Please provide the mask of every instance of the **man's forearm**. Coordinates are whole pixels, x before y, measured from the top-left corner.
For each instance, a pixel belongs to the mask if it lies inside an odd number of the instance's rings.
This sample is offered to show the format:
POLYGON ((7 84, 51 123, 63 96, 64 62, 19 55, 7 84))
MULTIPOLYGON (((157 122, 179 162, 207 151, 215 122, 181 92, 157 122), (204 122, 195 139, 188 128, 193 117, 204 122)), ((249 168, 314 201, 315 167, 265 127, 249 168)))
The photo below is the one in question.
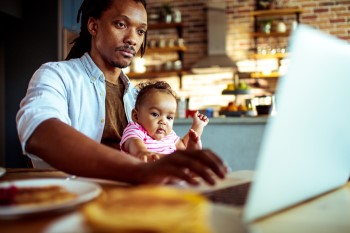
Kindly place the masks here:
POLYGON ((54 167, 67 173, 80 176, 100 178, 118 180, 133 183, 135 179, 133 170, 135 169, 140 161, 119 151, 100 144, 91 139, 64 123, 56 119, 49 119, 38 126, 28 141, 25 149, 30 153, 39 157, 54 167))

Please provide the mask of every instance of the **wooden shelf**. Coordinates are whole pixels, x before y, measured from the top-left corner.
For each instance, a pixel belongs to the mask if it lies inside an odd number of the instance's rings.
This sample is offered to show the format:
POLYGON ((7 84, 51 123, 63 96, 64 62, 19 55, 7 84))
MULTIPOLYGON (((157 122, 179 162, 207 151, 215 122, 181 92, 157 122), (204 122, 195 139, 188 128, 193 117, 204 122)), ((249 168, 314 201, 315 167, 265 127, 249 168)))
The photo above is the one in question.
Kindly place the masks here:
POLYGON ((278 32, 273 32, 269 33, 261 32, 254 32, 250 33, 251 37, 262 37, 266 38, 271 37, 287 37, 291 35, 290 31, 286 31, 288 32, 282 32, 284 33, 278 32))
POLYGON ((286 15, 299 14, 303 12, 303 9, 297 8, 280 8, 282 9, 278 9, 262 10, 250 12, 250 15, 255 17, 258 16, 260 17, 265 16, 281 16, 286 15))
MULTIPOLYGON (((161 77, 163 78, 172 77, 176 76, 179 77, 179 83, 180 89, 182 86, 182 76, 191 72, 183 69, 179 70, 168 70, 154 71, 149 66, 147 70, 152 70, 152 71, 148 71, 141 73, 130 72, 127 74, 130 79, 149 79, 161 77)), ((168 46, 166 47, 147 47, 145 56, 150 55, 158 53, 177 53, 177 60, 181 60, 183 68, 183 55, 187 50, 187 46, 168 46)), ((169 23, 162 22, 158 23, 148 24, 148 31, 155 30, 155 31, 171 29, 176 31, 177 35, 177 39, 183 38, 183 23, 169 23)))
POLYGON ((257 73, 251 73, 251 78, 278 78, 282 75, 277 72, 273 72, 269 74, 257 73))
POLYGON ((252 89, 244 90, 239 90, 241 89, 233 90, 228 90, 224 89, 222 92, 222 95, 261 95, 267 92, 271 92, 271 91, 266 89, 260 88, 250 88, 252 89))
POLYGON ((179 51, 183 52, 187 51, 187 48, 184 46, 175 46, 171 47, 157 48, 147 48, 147 52, 158 53, 175 52, 181 52, 179 51))
POLYGON ((249 56, 250 58, 255 59, 264 59, 275 58, 280 59, 288 57, 286 53, 277 53, 275 54, 253 54, 249 56))
MULTIPOLYGON (((266 33, 261 31, 261 27, 264 20, 268 18, 273 21, 276 20, 273 16, 278 16, 281 18, 288 15, 294 15, 296 24, 300 22, 300 16, 304 9, 298 8, 277 8, 279 9, 258 10, 250 12, 250 16, 254 19, 254 31, 250 34, 254 40, 254 48, 255 48, 254 52, 257 52, 256 48, 257 49, 262 41, 258 38, 265 38, 272 39, 278 42, 279 37, 289 37, 292 32, 290 28, 285 32, 270 31, 272 33, 266 33)), ((264 59, 268 59, 270 58, 277 59, 279 67, 282 65, 280 61, 290 55, 286 53, 266 54, 260 54, 255 53, 248 56, 255 60, 264 59)), ((279 72, 272 72, 269 74, 264 74, 261 72, 254 72, 250 74, 250 78, 263 79, 274 79, 278 78, 282 76, 279 72)), ((279 45, 274 45, 276 49, 279 45)), ((271 80, 272 83, 274 80, 271 80)))
POLYGON ((159 23, 155 24, 152 24, 148 25, 148 29, 150 30, 167 29, 175 28, 179 28, 183 27, 183 23, 159 23))
POLYGON ((247 95, 251 94, 251 90, 250 89, 244 90, 239 89, 233 90, 228 90, 226 89, 222 91, 222 95, 247 95))
POLYGON ((189 70, 170 70, 168 71, 152 71, 141 73, 136 73, 132 72, 128 73, 127 74, 128 77, 134 79, 151 79, 157 77, 165 77, 165 79, 168 75, 168 77, 173 76, 181 76, 187 74, 191 74, 191 71, 189 70))

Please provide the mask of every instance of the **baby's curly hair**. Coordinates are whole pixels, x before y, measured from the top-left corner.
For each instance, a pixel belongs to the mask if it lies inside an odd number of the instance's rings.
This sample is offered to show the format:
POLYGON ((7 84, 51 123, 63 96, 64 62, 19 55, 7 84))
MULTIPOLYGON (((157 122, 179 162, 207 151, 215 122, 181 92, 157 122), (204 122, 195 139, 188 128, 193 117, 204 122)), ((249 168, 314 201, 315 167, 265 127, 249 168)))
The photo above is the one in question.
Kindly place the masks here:
POLYGON ((138 90, 137 98, 136 99, 135 108, 137 109, 141 106, 143 101, 147 98, 148 94, 153 90, 167 93, 171 95, 175 98, 175 101, 177 98, 176 93, 173 91, 171 87, 167 82, 163 81, 146 81, 148 82, 143 82, 139 83, 136 87, 138 90))

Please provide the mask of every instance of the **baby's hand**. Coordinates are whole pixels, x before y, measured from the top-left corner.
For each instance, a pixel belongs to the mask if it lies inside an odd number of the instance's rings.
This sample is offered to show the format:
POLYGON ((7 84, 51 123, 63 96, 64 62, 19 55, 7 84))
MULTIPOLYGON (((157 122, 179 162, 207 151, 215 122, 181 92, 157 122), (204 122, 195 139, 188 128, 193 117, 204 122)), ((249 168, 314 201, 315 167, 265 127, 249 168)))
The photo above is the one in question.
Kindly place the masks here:
POLYGON ((143 152, 137 156, 140 159, 146 163, 149 162, 153 162, 160 159, 161 156, 159 154, 152 152, 143 152))
POLYGON ((203 127, 207 125, 209 123, 209 119, 206 115, 202 114, 198 111, 194 114, 193 120, 193 124, 198 126, 199 125, 203 127))

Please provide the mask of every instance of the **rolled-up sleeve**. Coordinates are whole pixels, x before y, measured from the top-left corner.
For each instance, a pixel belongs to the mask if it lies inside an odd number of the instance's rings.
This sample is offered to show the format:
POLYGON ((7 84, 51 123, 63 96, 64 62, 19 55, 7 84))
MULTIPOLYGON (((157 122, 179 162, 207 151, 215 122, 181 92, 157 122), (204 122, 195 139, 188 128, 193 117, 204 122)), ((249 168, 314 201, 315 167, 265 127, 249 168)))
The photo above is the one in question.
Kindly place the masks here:
POLYGON ((37 127, 44 121, 51 118, 56 118, 70 125, 70 120, 68 112, 67 90, 69 89, 69 82, 65 82, 64 77, 64 72, 58 72, 59 69, 55 69, 58 64, 52 63, 42 65, 34 74, 28 86, 27 93, 23 100, 21 101, 19 110, 16 117, 17 129, 23 152, 26 154, 25 147, 27 141, 37 127))

